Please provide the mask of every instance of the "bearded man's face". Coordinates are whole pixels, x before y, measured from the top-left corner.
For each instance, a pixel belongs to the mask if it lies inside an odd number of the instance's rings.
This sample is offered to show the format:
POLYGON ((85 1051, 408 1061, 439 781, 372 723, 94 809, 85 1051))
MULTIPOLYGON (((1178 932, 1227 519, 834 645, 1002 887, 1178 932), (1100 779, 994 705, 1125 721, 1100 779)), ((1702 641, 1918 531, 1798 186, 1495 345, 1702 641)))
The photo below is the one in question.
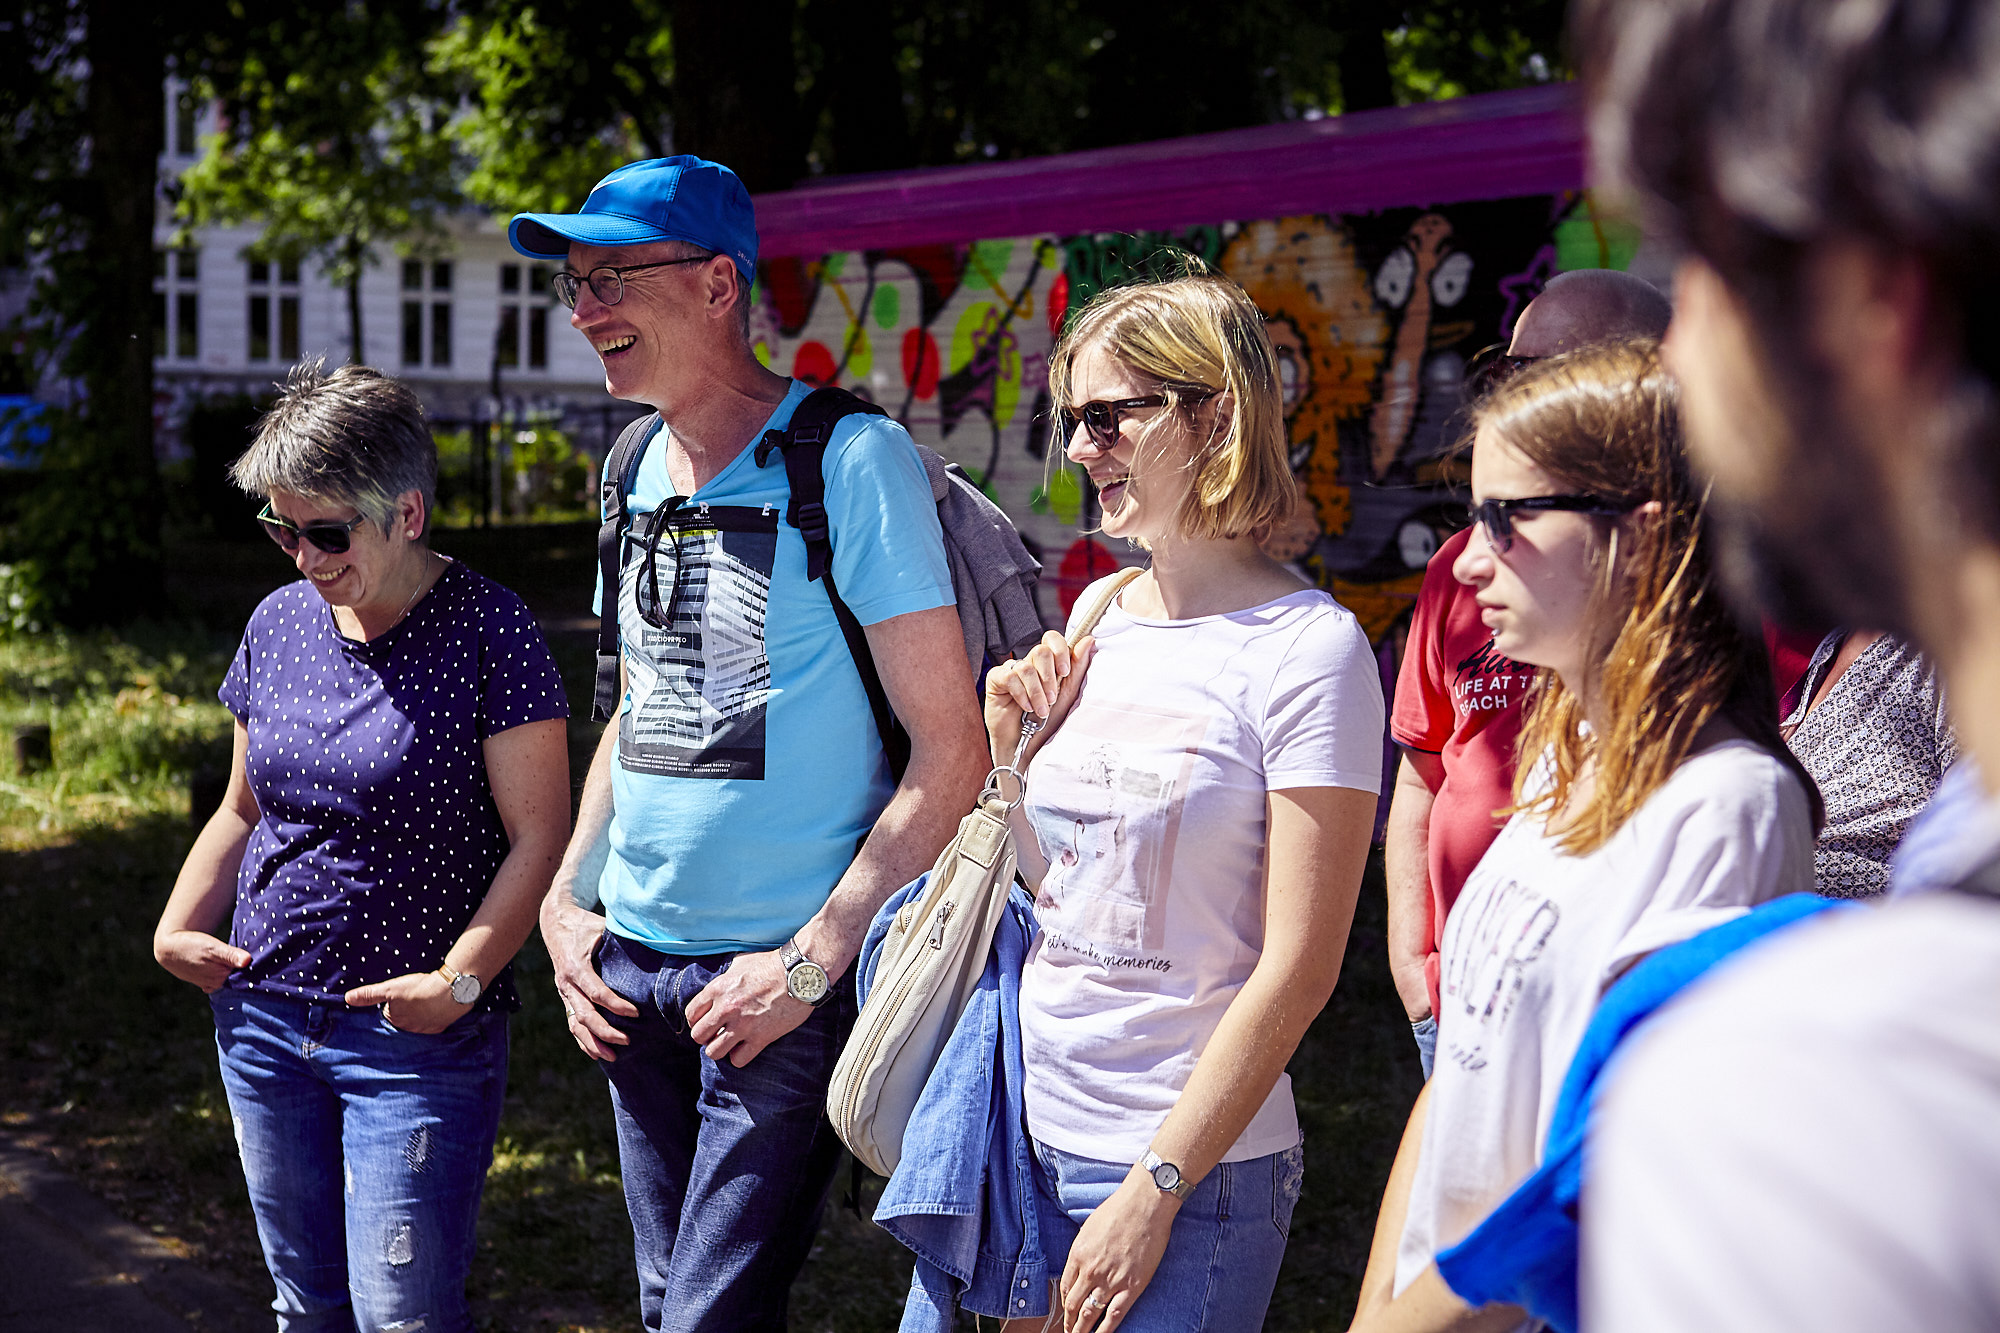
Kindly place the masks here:
POLYGON ((1784 357, 1787 392, 1780 392, 1780 361, 1763 348, 1742 302, 1709 264, 1691 258, 1676 273, 1675 312, 1662 354, 1681 385, 1684 423, 1693 463, 1713 484, 1711 511, 1719 567, 1738 603, 1794 628, 1827 629, 1837 625, 1908 632, 1891 506, 1877 456, 1856 437, 1837 409, 1838 386, 1822 382, 1807 355, 1784 357))

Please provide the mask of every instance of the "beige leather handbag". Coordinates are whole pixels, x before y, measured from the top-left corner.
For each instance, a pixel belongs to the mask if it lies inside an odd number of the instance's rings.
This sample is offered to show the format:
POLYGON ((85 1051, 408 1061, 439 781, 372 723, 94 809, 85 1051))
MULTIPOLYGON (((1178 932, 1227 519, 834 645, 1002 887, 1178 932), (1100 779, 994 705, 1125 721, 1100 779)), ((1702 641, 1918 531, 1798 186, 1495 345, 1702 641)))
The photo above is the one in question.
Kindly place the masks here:
MULTIPOLYGON (((828 1114, 837 1133, 858 1160, 880 1175, 890 1175, 900 1160, 902 1140, 911 1113, 984 968, 1017 866, 1008 815, 1026 795, 1021 759, 1041 723, 1029 716, 1012 764, 993 769, 976 805, 931 869, 927 885, 900 908, 882 943, 872 986, 828 1086, 828 1114), (1018 789, 1010 801, 998 785, 1003 775, 1014 776, 1018 789)), ((1116 594, 1141 571, 1128 568, 1103 583, 1079 622, 1072 644, 1090 633, 1116 594)))

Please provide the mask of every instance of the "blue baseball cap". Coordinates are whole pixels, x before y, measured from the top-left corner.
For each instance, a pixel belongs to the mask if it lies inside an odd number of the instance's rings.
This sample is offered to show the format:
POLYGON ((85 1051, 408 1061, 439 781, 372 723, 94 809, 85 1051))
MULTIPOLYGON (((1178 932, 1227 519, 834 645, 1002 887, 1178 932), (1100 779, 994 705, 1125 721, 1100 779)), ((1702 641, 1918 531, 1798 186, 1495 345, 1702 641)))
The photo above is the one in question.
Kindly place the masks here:
POLYGON ((576 214, 518 214, 511 221, 508 240, 517 252, 531 258, 564 259, 572 242, 598 246, 625 246, 672 240, 686 242, 730 257, 747 282, 754 282, 758 246, 753 205, 740 179, 728 167, 689 154, 627 163, 600 180, 576 214))

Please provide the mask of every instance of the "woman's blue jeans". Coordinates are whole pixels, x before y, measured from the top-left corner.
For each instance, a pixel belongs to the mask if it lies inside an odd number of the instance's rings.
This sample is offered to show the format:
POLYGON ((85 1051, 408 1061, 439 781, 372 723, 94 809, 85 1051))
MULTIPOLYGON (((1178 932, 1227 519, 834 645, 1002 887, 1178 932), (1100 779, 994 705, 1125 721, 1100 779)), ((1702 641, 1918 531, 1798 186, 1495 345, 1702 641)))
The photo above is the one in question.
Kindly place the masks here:
MULTIPOLYGON (((1303 1147, 1299 1146, 1263 1157, 1218 1165, 1202 1179, 1177 1212, 1159 1267, 1120 1325, 1118 1333, 1253 1333, 1261 1328, 1273 1294, 1303 1176, 1303 1147)), ((1127 1178, 1132 1166, 1082 1157, 1036 1142, 1037 1183, 1052 1204, 1060 1234, 1044 1237, 1051 1273, 1060 1275, 1083 1223, 1127 1178)), ((1059 1311, 1052 1327, 1061 1326, 1059 1311)))
POLYGON ((470 1014, 438 1035, 411 1034, 390 1027, 376 1010, 226 989, 212 995, 221 1068, 262 1248, 276 1287, 277 1328, 292 1333, 469 1333, 473 1328, 463 1288, 473 1255, 476 1216, 501 1112, 508 1060, 507 1014, 470 1014))

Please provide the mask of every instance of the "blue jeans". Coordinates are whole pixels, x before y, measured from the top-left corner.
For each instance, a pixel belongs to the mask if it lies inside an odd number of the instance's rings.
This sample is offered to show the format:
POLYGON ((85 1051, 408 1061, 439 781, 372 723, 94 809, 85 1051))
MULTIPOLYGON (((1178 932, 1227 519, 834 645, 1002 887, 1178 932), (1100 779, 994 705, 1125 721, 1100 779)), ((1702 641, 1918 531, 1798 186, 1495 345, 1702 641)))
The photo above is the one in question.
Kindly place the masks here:
POLYGON ((1418 1047, 1424 1079, 1428 1081, 1433 1074, 1438 1034, 1437 1017, 1433 1014, 1412 1023, 1413 1035, 1418 1047))
POLYGON ((261 1243, 276 1289, 277 1329, 302 1333, 469 1333, 473 1328, 464 1289, 474 1250, 475 1221, 501 1112, 508 1061, 507 1015, 472 1013, 437 1035, 410 1034, 390 1027, 377 1011, 225 988, 211 996, 221 1069, 261 1243))
POLYGON ((743 1068, 714 1061, 688 1035, 685 1007, 736 955, 675 956, 607 932, 598 948, 597 967, 607 986, 639 1007, 637 1019, 607 1016, 631 1041, 601 1067, 610 1082, 645 1330, 747 1332, 785 1330, 789 1291, 817 1233, 821 1209, 842 1149, 825 1114, 826 1087, 856 1012, 851 974, 801 1026, 774 1042, 743 1068))
MULTIPOLYGON (((1176 1215, 1158 1270, 1119 1326, 1119 1333, 1254 1333, 1261 1328, 1275 1286, 1303 1176, 1303 1144, 1268 1156, 1219 1165, 1196 1186, 1176 1215)), ((1058 1234, 1045 1237, 1050 1273, 1060 1275, 1082 1224, 1126 1180, 1132 1166, 1075 1156, 1037 1141, 1037 1182, 1062 1216, 1058 1234)))

